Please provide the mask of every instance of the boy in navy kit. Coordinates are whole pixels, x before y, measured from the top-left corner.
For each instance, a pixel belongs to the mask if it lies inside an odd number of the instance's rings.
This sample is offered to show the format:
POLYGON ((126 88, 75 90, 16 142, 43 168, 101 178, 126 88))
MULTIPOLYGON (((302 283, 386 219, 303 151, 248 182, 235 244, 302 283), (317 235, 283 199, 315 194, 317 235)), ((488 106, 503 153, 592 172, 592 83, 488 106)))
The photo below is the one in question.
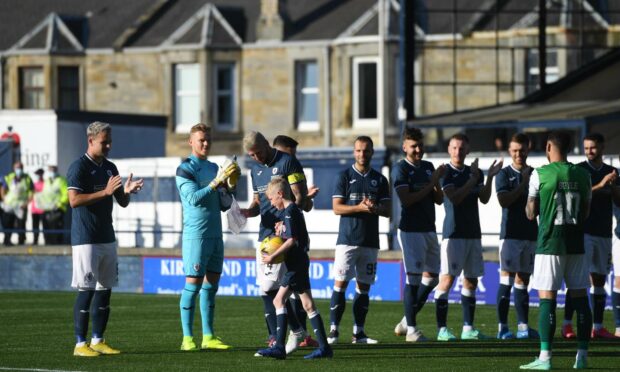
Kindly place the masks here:
POLYGON ((283 222, 280 232, 284 242, 277 250, 270 255, 264 254, 261 261, 265 264, 272 264, 278 256, 285 255, 284 261, 288 270, 281 280, 280 287, 274 299, 273 303, 276 310, 277 322, 277 329, 276 342, 273 347, 259 350, 257 355, 279 359, 286 359, 285 342, 287 331, 287 316, 286 301, 293 292, 298 293, 319 342, 320 347, 303 358, 307 359, 330 358, 334 355, 327 341, 322 319, 314 303, 311 292, 309 274, 309 258, 307 253, 309 249, 309 239, 303 214, 299 208, 292 200, 292 193, 288 182, 281 178, 276 178, 269 182, 266 193, 271 205, 279 211, 283 222))

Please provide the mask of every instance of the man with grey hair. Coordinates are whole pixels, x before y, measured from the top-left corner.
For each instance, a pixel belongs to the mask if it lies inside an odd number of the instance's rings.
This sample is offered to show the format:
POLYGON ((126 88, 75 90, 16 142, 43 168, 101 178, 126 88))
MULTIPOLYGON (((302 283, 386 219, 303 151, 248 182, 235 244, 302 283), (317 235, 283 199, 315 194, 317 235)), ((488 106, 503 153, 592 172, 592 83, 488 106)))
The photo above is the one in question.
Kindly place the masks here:
MULTIPOLYGON (((271 204, 266 195, 267 186, 272 178, 278 177, 286 179, 290 186, 293 193, 295 203, 302 209, 307 211, 311 209, 312 204, 307 195, 306 179, 301 165, 295 157, 271 147, 269 143, 261 133, 256 131, 250 131, 243 139, 244 148, 248 155, 257 162, 251 168, 252 185, 254 192, 253 199, 249 207, 240 211, 247 217, 255 217, 260 215, 259 242, 276 234, 276 226, 281 222, 280 213, 271 204)), ((280 286, 279 281, 286 272, 282 264, 263 264, 261 257, 257 255, 257 282, 261 289, 261 296, 264 302, 265 316, 270 337, 270 343, 275 342, 276 330, 276 315, 273 300, 280 286)), ((291 324, 291 329, 301 329, 298 325, 291 324)), ((297 319, 291 315, 290 320, 297 319)))
POLYGON ((103 354, 118 354, 121 352, 106 345, 103 335, 109 318, 111 289, 118 281, 117 244, 112 222, 113 196, 121 207, 126 207, 130 201, 130 194, 138 192, 143 186, 143 179, 133 180, 131 173, 124 184, 115 165, 106 159, 112 144, 111 127, 108 123, 94 122, 87 127, 88 151, 71 165, 67 173, 69 201, 72 211, 71 243, 73 254, 73 273, 72 286, 79 290, 74 307, 74 328, 77 341, 74 350, 74 356, 93 357, 103 354), (92 307, 93 328, 91 343, 86 343, 91 303, 92 307))

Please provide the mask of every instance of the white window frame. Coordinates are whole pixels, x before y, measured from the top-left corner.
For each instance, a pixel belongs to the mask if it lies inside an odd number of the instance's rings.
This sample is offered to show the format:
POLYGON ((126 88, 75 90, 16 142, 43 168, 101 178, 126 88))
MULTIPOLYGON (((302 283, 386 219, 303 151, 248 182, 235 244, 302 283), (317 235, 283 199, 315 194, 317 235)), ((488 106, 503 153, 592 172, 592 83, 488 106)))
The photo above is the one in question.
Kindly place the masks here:
POLYGON ((306 60, 299 60, 294 62, 295 70, 295 116, 296 130, 306 132, 319 131, 320 127, 319 117, 320 115, 320 104, 319 99, 320 93, 319 82, 320 78, 318 61, 315 59, 310 59, 306 60), (302 96, 312 94, 316 94, 316 111, 317 121, 303 121, 299 120, 300 110, 300 105, 302 101, 302 96), (317 83, 316 87, 300 87, 300 83, 303 81, 307 81, 302 74, 305 70, 305 66, 312 63, 315 64, 317 68, 317 83))
POLYGON ((381 111, 381 103, 380 101, 382 84, 380 70, 381 72, 381 66, 379 57, 375 56, 368 56, 364 57, 353 57, 352 63, 353 67, 352 76, 353 116, 353 128, 378 128, 379 126, 381 111), (363 119, 359 117, 359 96, 358 92, 359 88, 359 82, 358 78, 359 74, 359 64, 375 63, 377 76, 376 77, 376 83, 377 89, 376 96, 377 100, 376 104, 377 110, 377 117, 372 119, 363 119))
MULTIPOLYGON (((556 65, 550 65, 548 63, 545 69, 546 73, 546 84, 550 84, 555 82, 560 79, 559 57, 560 57, 557 49, 550 49, 546 50, 547 54, 554 53, 556 54, 556 65)), ((537 76, 540 84, 540 71, 538 65, 533 66, 529 66, 529 62, 528 67, 526 81, 529 82, 532 76, 537 76)), ((538 53, 538 49, 528 49, 528 61, 530 56, 529 54, 538 53)), ((532 92, 540 88, 531 88, 528 86, 525 87, 526 93, 529 89, 533 89, 530 91, 532 92)), ((547 57, 547 62, 549 59, 547 57)))
POLYGON ((199 81, 200 81, 201 71, 201 65, 198 63, 178 63, 174 65, 174 83, 173 87, 174 91, 174 122, 175 126, 174 131, 177 133, 188 133, 193 125, 200 121, 201 111, 200 105, 201 99, 201 85, 199 82, 197 90, 179 90, 177 86, 177 78, 180 70, 185 69, 196 69, 199 81), (179 99, 183 97, 191 97, 193 96, 198 97, 199 107, 198 118, 197 122, 185 123, 179 123, 179 99))
POLYGON ((213 70, 213 108, 215 128, 216 127, 218 131, 230 132, 236 130, 237 106, 236 87, 237 81, 236 62, 215 62, 213 70), (227 95, 231 97, 231 123, 219 123, 218 97, 227 95), (231 74, 231 86, 230 90, 218 90, 219 82, 219 71, 220 71, 225 69, 229 69, 231 74))

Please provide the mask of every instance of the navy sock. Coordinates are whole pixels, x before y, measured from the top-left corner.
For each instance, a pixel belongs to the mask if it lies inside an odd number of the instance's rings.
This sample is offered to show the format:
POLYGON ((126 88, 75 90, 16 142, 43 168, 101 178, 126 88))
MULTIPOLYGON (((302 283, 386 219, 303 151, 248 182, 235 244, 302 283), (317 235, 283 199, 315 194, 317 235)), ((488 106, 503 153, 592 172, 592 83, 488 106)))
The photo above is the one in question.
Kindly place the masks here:
POLYGON ((589 306, 587 297, 579 297, 572 300, 575 310, 577 314, 577 334, 578 348, 587 350, 591 332, 592 328, 592 314, 589 306))
POLYGON ((294 310, 294 312, 300 325, 304 330, 305 331, 307 331, 307 314, 303 307, 303 305, 300 298, 294 298, 293 300, 289 299, 291 303, 294 310))
POLYGON ((416 309, 418 313, 422 309, 426 302, 428 298, 428 297, 434 288, 435 287, 428 286, 421 284, 417 292, 417 298, 416 302, 417 306, 416 309))
POLYGON ((606 294, 591 294, 592 308, 592 313, 593 323, 598 324, 603 324, 604 313, 606 300, 606 294))
POLYGON ((270 291, 265 295, 261 296, 264 304, 264 310, 265 318, 269 335, 275 337, 276 335, 277 322, 276 317, 276 312, 275 308, 273 304, 273 299, 275 296, 275 291, 270 291))
POLYGON ((327 337, 321 315, 317 311, 313 317, 310 317, 310 322, 311 324, 318 342, 321 349, 329 348, 326 337, 327 337))
POLYGON ((464 325, 473 326, 474 322, 475 309, 476 305, 476 297, 468 297, 461 294, 461 301, 463 313, 463 321, 464 325))
POLYGON ((94 290, 87 290, 83 291, 79 291, 74 306, 74 328, 76 339, 78 343, 82 342, 86 342, 86 337, 88 329, 90 309, 91 302, 95 292, 94 290))
POLYGON ((515 288, 514 291, 514 296, 515 308, 517 316, 517 324, 528 324, 529 320, 529 293, 527 289, 523 289, 515 288))
POLYGON ((612 303, 615 320, 616 327, 620 327, 620 293, 613 290, 612 295, 612 303))
POLYGON ((366 316, 368 312, 369 302, 369 296, 367 293, 365 294, 356 293, 353 302, 353 307, 354 325, 360 327, 364 327, 366 316))
POLYGON ((291 299, 290 299, 286 301, 286 305, 288 323, 292 331, 298 331, 302 328, 298 320, 295 312, 293 308, 292 301, 291 299))
POLYGON ((333 325, 339 325, 345 310, 346 302, 345 296, 345 292, 341 292, 333 291, 331 298, 330 307, 330 323, 333 325))
POLYGON ((417 302, 416 303, 419 286, 414 286, 406 283, 404 290, 404 310, 407 323, 408 326, 416 326, 417 302))
POLYGON ((500 284, 497 293, 497 300, 496 298, 497 306, 497 310, 498 322, 501 324, 508 324, 508 315, 510 303, 510 295, 512 287, 510 285, 500 284))
POLYGON ((572 320, 574 309, 571 296, 567 293, 566 292, 565 298, 564 319, 566 321, 572 321, 572 320))
POLYGON ((276 339, 276 345, 283 347, 285 346, 285 342, 287 331, 287 312, 283 312, 285 313, 277 314, 276 319, 277 317, 276 339))
POLYGON ((92 334, 93 338, 102 338, 106 328, 110 313, 110 305, 111 289, 106 289, 104 290, 96 290, 93 298, 92 305, 92 315, 93 329, 92 334))
POLYGON ((435 300, 436 308, 436 312, 437 324, 438 328, 445 327, 447 326, 448 303, 448 301, 449 300, 440 298, 435 300))

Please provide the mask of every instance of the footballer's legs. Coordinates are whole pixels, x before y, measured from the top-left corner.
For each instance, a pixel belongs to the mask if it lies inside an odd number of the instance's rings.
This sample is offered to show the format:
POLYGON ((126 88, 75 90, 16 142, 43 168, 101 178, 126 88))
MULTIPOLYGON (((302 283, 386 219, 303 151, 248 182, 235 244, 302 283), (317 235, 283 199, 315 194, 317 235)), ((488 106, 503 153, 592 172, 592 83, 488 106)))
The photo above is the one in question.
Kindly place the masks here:
POLYGON ((313 300, 310 290, 306 290, 298 294, 304 308, 304 309, 307 314, 316 337, 319 344, 319 349, 305 357, 306 359, 323 358, 330 358, 334 355, 328 342, 322 318, 313 300))
POLYGON ((277 359, 286 359, 285 342, 287 331, 287 323, 288 325, 286 302, 291 293, 290 287, 280 287, 273 301, 276 317, 276 341, 273 346, 265 349, 258 350, 256 355, 259 356, 269 357, 277 359))
POLYGON ((100 354, 94 351, 86 344, 86 340, 88 328, 91 303, 95 293, 95 289, 79 289, 74 306, 74 328, 76 339, 76 344, 74 352, 74 356, 97 356, 100 354))
POLYGON ((591 273, 592 286, 590 290, 591 297, 593 325, 592 337, 599 338, 615 338, 615 336, 605 329, 603 326, 604 313, 607 295, 606 291, 604 287, 606 282, 606 275, 597 273, 591 273))
POLYGON ((461 290, 461 302, 463 314, 463 322, 462 339, 479 339, 481 336, 478 331, 474 329, 474 322, 476 303, 476 299, 475 295, 478 279, 476 278, 469 278, 465 277, 463 281, 463 286, 461 290))
POLYGON ((112 348, 105 343, 104 334, 109 319, 110 311, 111 288, 97 288, 93 296, 92 305, 92 316, 93 330, 90 348, 102 354, 119 354, 120 351, 112 348))
POLYGON ((438 331, 438 341, 450 341, 457 339, 450 332, 447 327, 448 301, 448 293, 454 282, 454 276, 447 274, 441 274, 438 285, 434 296, 436 307, 436 316, 438 331))
POLYGON ((418 306, 417 302, 418 296, 418 291, 420 286, 421 280, 421 274, 411 273, 408 272, 404 292, 404 310, 407 323, 407 334, 413 334, 417 331, 416 328, 417 324, 416 315, 418 311, 418 306))
POLYGON ((557 304, 556 299, 556 291, 551 291, 539 290, 540 303, 539 314, 539 321, 540 343, 541 348, 538 360, 546 361, 551 359, 552 343, 554 337, 556 325, 556 308, 557 304))
POLYGON ((348 284, 348 281, 335 280, 334 289, 331 297, 330 306, 330 330, 328 338, 328 342, 332 344, 337 342, 339 335, 339 325, 343 316, 346 304, 346 300, 345 295, 348 284))
POLYGON ((352 343, 360 343, 375 344, 377 341, 366 336, 364 329, 366 317, 368 312, 369 304, 369 295, 370 285, 359 281, 359 278, 356 284, 356 293, 353 302, 353 312, 354 322, 352 343))
POLYGON ((537 338, 538 334, 534 329, 530 329, 529 324, 529 295, 528 288, 530 277, 530 273, 518 272, 515 278, 514 289, 514 300, 517 319, 517 338, 523 339, 524 338, 537 338))
POLYGON ((425 272, 422 277, 420 286, 417 293, 417 301, 416 299, 417 307, 417 312, 419 313, 425 304, 430 294, 433 290, 438 284, 439 282, 437 273, 429 273, 425 272))
POLYGON ((578 347, 576 359, 578 364, 581 359, 585 362, 587 356, 587 352, 592 329, 592 314, 588 302, 587 289, 569 289, 569 292, 572 298, 575 311, 577 315, 577 335, 578 347))
POLYGON ((510 339, 514 337, 509 330, 508 323, 508 316, 510 304, 510 297, 515 278, 515 273, 502 270, 500 274, 500 284, 498 288, 496 300, 497 304, 498 330, 497 339, 510 339))
POLYGON ((275 339, 276 335, 277 320, 276 317, 276 310, 273 304, 273 302, 278 291, 276 290, 270 290, 262 293, 261 297, 263 301, 264 309, 264 314, 268 332, 270 340, 275 339))
POLYGON ((202 325, 203 335, 203 339, 201 345, 201 349, 210 349, 225 350, 231 348, 231 346, 223 343, 215 334, 214 325, 215 303, 216 294, 218 290, 221 273, 207 271, 200 293, 200 305, 202 325))
MULTIPOLYGON (((615 276, 613 289, 612 294, 612 304, 615 321, 615 327, 616 325, 615 334, 616 337, 620 337, 620 276, 615 276)), ((620 273, 620 267, 614 272, 620 273)))
POLYGON ((188 351, 192 351, 198 349, 194 342, 192 329, 195 311, 195 306, 196 298, 199 293, 203 278, 202 276, 186 276, 186 282, 180 298, 180 312, 183 335, 183 341, 181 346, 181 350, 188 351))

